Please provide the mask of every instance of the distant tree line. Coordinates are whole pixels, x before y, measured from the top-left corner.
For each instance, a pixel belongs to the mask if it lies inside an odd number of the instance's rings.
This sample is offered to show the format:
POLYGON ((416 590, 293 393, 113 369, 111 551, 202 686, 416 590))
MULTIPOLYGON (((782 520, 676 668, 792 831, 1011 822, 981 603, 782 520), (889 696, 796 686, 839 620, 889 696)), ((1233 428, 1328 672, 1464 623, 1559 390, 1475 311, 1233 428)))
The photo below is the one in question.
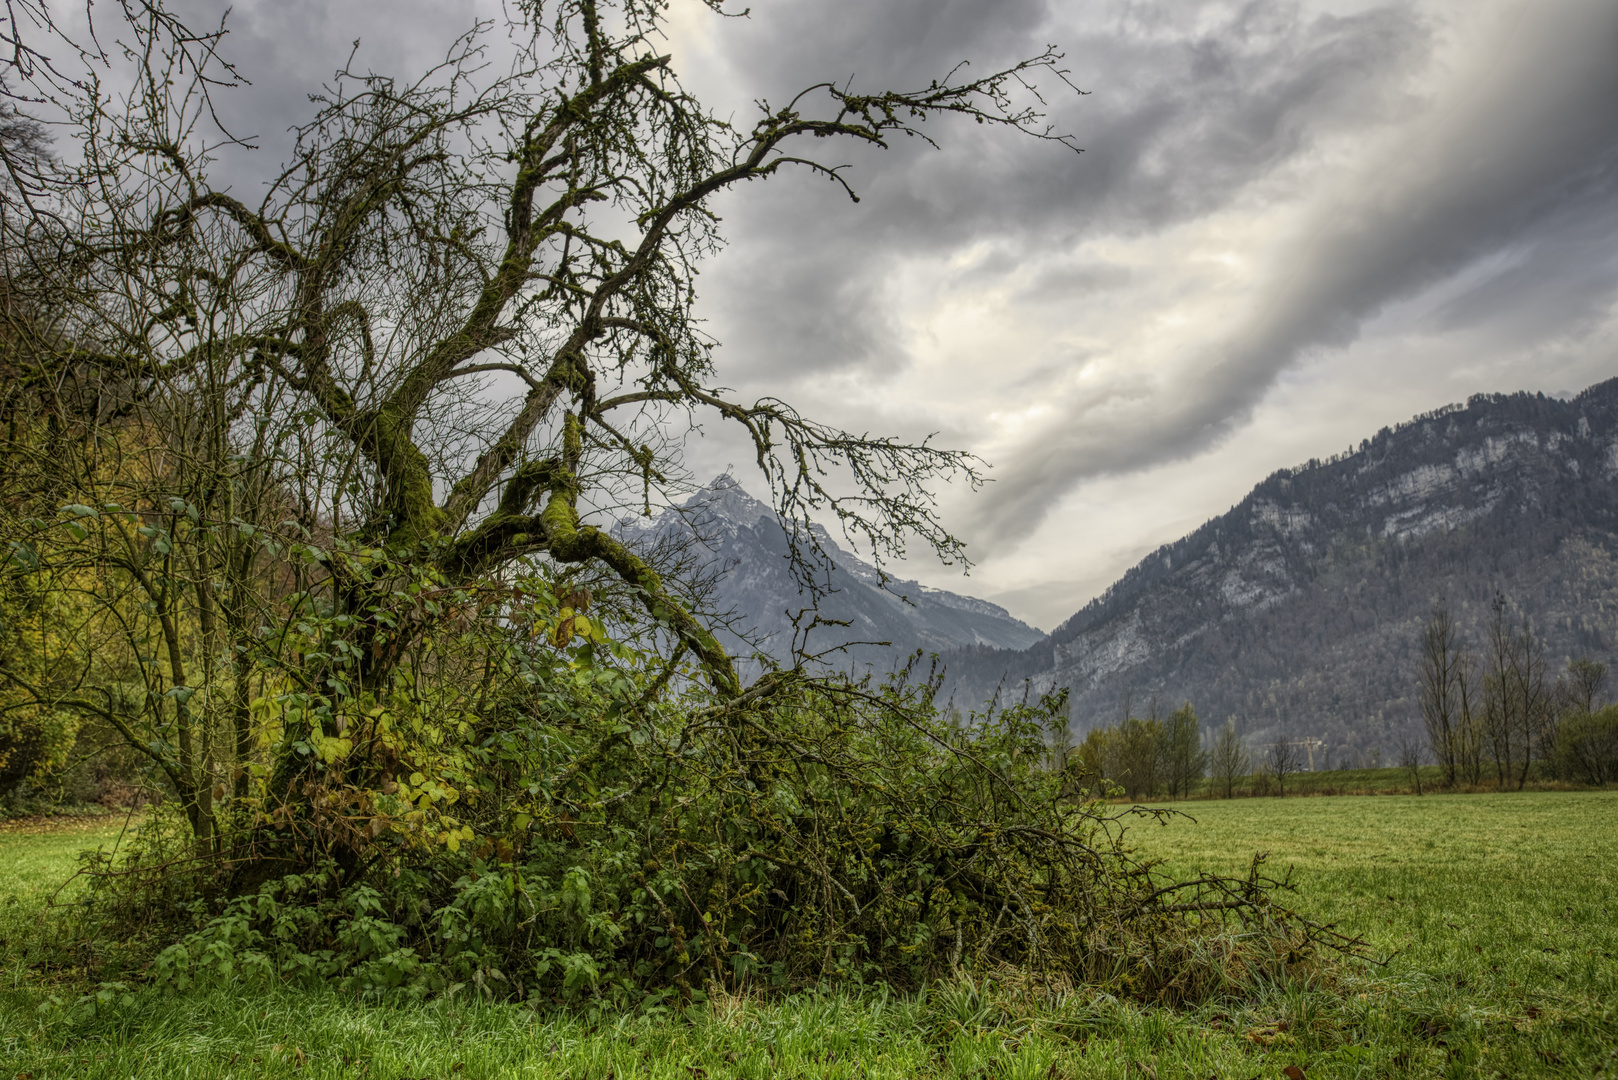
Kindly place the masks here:
POLYGON ((1154 699, 1145 718, 1133 716, 1127 699, 1121 721, 1092 730, 1076 745, 1071 745, 1065 726, 1056 733, 1055 757, 1068 771, 1073 789, 1095 795, 1122 795, 1132 800, 1161 797, 1186 798, 1198 793, 1234 798, 1238 782, 1254 793, 1285 795, 1289 778, 1304 770, 1304 743, 1279 732, 1256 756, 1249 752, 1232 716, 1205 743, 1200 722, 1190 701, 1163 718, 1154 699))
MULTIPOLYGON (((1607 666, 1586 657, 1574 658, 1556 678, 1550 677, 1543 638, 1528 618, 1515 612, 1506 596, 1496 595, 1478 647, 1469 646, 1448 606, 1441 601, 1434 606, 1422 634, 1419 700, 1427 746, 1447 787, 1493 784, 1502 790, 1522 788, 1532 776, 1597 785, 1618 779, 1618 705, 1604 701, 1607 666)), ((1401 756, 1413 765, 1418 747, 1407 744, 1401 756)))
MULTIPOLYGON (((1424 724, 1420 734, 1399 739, 1395 760, 1418 795, 1434 777, 1422 773, 1429 759, 1437 765, 1437 783, 1446 788, 1522 789, 1532 779, 1598 786, 1618 781, 1618 703, 1605 698, 1608 666, 1585 656, 1570 660, 1562 672, 1553 676, 1544 639, 1531 620, 1500 593, 1494 597, 1476 647, 1468 643, 1451 609, 1441 601, 1433 607, 1420 635, 1421 667, 1417 697, 1424 724)), ((1298 774, 1313 769, 1310 744, 1278 730, 1250 749, 1233 716, 1206 738, 1190 701, 1163 717, 1154 698, 1145 717, 1134 716, 1127 695, 1119 721, 1092 729, 1074 745, 1064 723, 1056 733, 1053 761, 1068 774, 1068 791, 1094 797, 1185 798, 1200 794, 1232 799, 1240 786, 1246 793, 1285 795, 1298 774)))
POLYGON ((1210 756, 1203 748, 1199 719, 1189 701, 1165 717, 1160 717, 1155 700, 1145 718, 1132 716, 1127 702, 1120 723, 1090 730, 1078 745, 1065 753, 1066 766, 1077 784, 1086 790, 1100 792, 1108 783, 1131 799, 1161 797, 1186 798, 1207 773, 1210 756))

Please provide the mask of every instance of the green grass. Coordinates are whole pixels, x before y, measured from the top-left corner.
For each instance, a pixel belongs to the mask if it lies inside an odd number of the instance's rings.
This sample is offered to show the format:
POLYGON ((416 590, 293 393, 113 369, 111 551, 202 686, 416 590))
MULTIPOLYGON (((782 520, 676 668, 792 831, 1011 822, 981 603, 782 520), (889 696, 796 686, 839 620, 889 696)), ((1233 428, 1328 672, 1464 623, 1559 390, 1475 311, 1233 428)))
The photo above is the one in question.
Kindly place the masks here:
MULTIPOLYGON (((1409 770, 1393 767, 1298 771, 1287 776, 1285 781, 1286 795, 1326 795, 1407 792, 1414 788, 1409 770)), ((1437 766, 1422 766, 1419 771, 1424 788, 1438 788, 1442 778, 1442 770, 1437 766)), ((1254 793, 1255 778, 1247 778, 1237 784, 1238 792, 1254 793)), ((1276 790, 1274 780, 1270 778, 1262 786, 1259 792, 1267 796, 1276 790)), ((1211 793, 1211 783, 1205 791, 1211 793)))
MULTIPOLYGON (((1409 770, 1401 767, 1378 767, 1294 772, 1285 778, 1285 796, 1290 797, 1304 795, 1314 796, 1380 794, 1414 794, 1415 783, 1409 770)), ((1278 788, 1273 777, 1259 773, 1236 779, 1233 791, 1238 798, 1273 796, 1278 788)), ((1436 765, 1424 765, 1418 771, 1423 792, 1434 792, 1442 787, 1442 769, 1436 765)), ((1206 780, 1194 790, 1192 798, 1198 800, 1223 798, 1223 789, 1216 781, 1206 780)), ((1548 788, 1565 791, 1570 785, 1536 779, 1530 783, 1533 790, 1548 788)), ((1490 776, 1484 786, 1491 787, 1494 779, 1490 776)))
POLYGON ((1384 951, 1399 950, 1406 965, 1464 968, 1480 975, 1500 963, 1506 980, 1526 989, 1618 995, 1618 968, 1605 955, 1618 951, 1618 792, 1528 792, 1499 794, 1232 800, 1176 805, 1196 820, 1134 831, 1139 851, 1163 859, 1173 870, 1240 872, 1253 851, 1268 851, 1270 869, 1291 868, 1306 909, 1365 935, 1384 951))
POLYGON ((1372 984, 1433 1023, 1474 1032, 1480 1045, 1509 1048, 1518 1069, 1535 1067, 1520 1051, 1527 1046, 1540 1060, 1538 1068, 1566 1063, 1569 1076, 1602 1064, 1610 1071, 1618 1045, 1618 854, 1618 791, 1238 800, 1182 805, 1197 821, 1136 832, 1138 847, 1176 872, 1239 871, 1251 851, 1268 851, 1271 869, 1291 868, 1302 908, 1370 941, 1389 961, 1372 984))
MULTIPOLYGON (((1295 1063, 1310 1077, 1453 1076, 1608 1076, 1618 1069, 1618 919, 1618 793, 1531 792, 1494 795, 1233 800, 1179 804, 1199 819, 1135 830, 1140 848, 1181 871, 1242 869, 1253 850, 1269 850, 1272 868, 1294 866, 1301 907, 1363 934, 1391 960, 1322 986, 1279 988, 1263 997, 1182 1012, 1145 1008, 1080 992, 1042 1007, 956 985, 919 996, 844 993, 699 1007, 680 1017, 577 1017, 455 1000, 416 1006, 365 1005, 324 993, 226 992, 175 998, 145 992, 74 1007, 79 988, 57 985, 11 950, 0 986, 0 1077, 265 1077, 465 1080, 485 1077, 718 1079, 726 1076, 1235 1078, 1276 1077, 1295 1063)), ((43 884, 70 873, 77 843, 109 841, 117 829, 72 835, 0 836, 0 887, 33 898, 10 906, 33 909, 43 884)))
POLYGON ((101 847, 111 848, 123 830, 125 819, 119 815, 101 818, 74 818, 0 827, 0 906, 12 903, 40 904, 71 875, 79 851, 101 847))

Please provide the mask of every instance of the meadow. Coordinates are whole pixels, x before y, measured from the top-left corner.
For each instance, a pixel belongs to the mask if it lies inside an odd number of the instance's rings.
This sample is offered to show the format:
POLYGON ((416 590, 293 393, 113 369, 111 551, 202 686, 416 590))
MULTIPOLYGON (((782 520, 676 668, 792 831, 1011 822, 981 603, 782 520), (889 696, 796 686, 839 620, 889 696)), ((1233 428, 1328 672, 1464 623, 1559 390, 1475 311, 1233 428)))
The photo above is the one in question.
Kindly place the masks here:
POLYGON ((1231 800, 1176 805, 1191 814, 1133 833, 1140 852, 1176 871, 1240 870, 1255 851, 1268 851, 1271 868, 1291 867, 1300 909, 1366 937, 1378 962, 1343 965, 1310 982, 1181 1011, 1150 1007, 1076 989, 1053 995, 1032 994, 1018 977, 992 974, 915 993, 840 990, 772 1000, 723 997, 680 1014, 565 1014, 458 999, 415 1005, 375 1005, 313 992, 225 992, 168 997, 137 986, 86 988, 67 969, 42 967, 26 947, 41 920, 73 918, 71 887, 47 915, 42 902, 72 870, 77 850, 115 841, 123 820, 0 833, 0 930, 6 962, 0 992, 0 1077, 266 1077, 466 1080, 485 1077, 717 1080, 721 1077, 1020 1077, 1203 1078, 1438 1076, 1606 1076, 1618 1071, 1618 828, 1618 791, 1231 800))

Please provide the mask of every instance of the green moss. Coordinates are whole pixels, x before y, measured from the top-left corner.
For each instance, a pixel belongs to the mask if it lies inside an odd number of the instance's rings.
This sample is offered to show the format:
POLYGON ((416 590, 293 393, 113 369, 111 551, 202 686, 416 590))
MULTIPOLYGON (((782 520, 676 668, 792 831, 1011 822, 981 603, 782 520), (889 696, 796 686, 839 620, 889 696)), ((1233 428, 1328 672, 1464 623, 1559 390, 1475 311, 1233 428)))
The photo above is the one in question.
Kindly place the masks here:
POLYGON ((427 457, 414 443, 409 434, 409 422, 388 410, 382 410, 373 421, 371 440, 385 480, 384 508, 393 520, 389 546, 411 547, 441 531, 446 523, 446 514, 434 503, 432 478, 427 457))

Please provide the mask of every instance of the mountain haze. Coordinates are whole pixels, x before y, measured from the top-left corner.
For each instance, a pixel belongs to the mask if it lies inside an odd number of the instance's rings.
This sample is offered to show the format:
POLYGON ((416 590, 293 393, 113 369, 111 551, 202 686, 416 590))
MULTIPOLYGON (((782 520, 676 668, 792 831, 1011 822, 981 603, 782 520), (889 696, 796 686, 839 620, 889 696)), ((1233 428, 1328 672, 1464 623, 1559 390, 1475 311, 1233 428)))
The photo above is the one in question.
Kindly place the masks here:
POLYGON ((1069 687, 1076 732, 1114 720, 1131 701, 1138 716, 1154 696, 1166 708, 1189 699, 1207 723, 1233 716, 1252 742, 1280 732, 1319 739, 1334 763, 1349 764, 1390 749, 1419 723, 1415 697, 1419 632, 1435 599, 1446 598, 1474 648, 1495 591, 1507 595, 1542 633, 1553 672, 1577 655, 1612 663, 1618 639, 1618 380, 1610 380, 1565 401, 1533 394, 1482 395, 1377 433, 1352 453, 1276 472, 1227 513, 1146 557, 1105 592, 1044 638, 1023 651, 970 646, 945 655, 958 704, 1069 687))

